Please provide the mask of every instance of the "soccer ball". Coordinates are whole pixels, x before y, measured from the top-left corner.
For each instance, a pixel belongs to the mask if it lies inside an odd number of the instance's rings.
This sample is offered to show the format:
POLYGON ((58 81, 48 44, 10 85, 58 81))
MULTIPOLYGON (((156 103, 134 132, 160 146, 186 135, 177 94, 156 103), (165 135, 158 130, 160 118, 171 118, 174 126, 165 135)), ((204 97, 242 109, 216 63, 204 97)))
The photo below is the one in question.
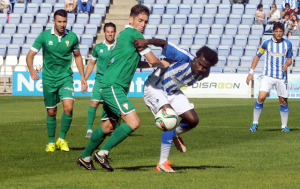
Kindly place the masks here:
POLYGON ((177 125, 178 120, 178 116, 174 110, 170 108, 162 108, 164 109, 160 109, 155 116, 155 122, 157 127, 163 131, 170 131, 174 129, 177 125))

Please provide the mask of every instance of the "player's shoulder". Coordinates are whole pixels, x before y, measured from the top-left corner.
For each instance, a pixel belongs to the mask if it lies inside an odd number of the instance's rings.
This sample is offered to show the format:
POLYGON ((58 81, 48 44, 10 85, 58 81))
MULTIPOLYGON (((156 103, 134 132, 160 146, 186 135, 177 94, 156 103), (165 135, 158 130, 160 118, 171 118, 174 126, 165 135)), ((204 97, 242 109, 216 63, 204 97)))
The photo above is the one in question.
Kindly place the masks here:
POLYGON ((66 29, 66 30, 68 34, 66 35, 69 35, 71 37, 77 37, 77 36, 73 31, 66 29))

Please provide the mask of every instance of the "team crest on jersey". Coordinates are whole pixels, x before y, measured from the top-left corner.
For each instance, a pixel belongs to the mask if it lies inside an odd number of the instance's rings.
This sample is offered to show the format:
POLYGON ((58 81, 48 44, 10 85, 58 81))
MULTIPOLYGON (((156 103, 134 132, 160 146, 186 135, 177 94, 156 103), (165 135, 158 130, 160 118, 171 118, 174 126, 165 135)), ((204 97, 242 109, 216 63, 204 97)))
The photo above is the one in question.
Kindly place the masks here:
POLYGON ((103 53, 103 49, 100 49, 100 53, 103 53))
POLYGON ((128 103, 123 103, 123 107, 127 110, 128 110, 128 103))
POLYGON ((53 41, 49 41, 48 44, 49 45, 53 45, 53 41))
POLYGON ((67 47, 69 47, 69 43, 70 43, 67 39, 65 42, 67 47))

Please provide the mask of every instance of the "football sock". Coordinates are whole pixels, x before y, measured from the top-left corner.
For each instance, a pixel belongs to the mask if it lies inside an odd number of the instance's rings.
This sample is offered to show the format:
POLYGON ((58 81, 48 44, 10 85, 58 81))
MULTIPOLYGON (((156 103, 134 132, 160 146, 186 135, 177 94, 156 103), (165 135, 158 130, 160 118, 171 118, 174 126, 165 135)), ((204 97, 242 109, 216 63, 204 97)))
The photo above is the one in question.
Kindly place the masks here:
POLYGON ((110 137, 100 150, 105 150, 109 151, 114 147, 116 146, 124 140, 129 134, 133 132, 133 130, 130 126, 125 123, 123 123, 123 124, 116 128, 112 135, 110 137))
POLYGON ((63 112, 61 119, 61 127, 59 139, 60 138, 64 139, 65 138, 68 131, 70 127, 72 120, 72 114, 70 115, 66 114, 63 112))
POLYGON ((179 135, 190 130, 191 129, 192 129, 189 125, 188 123, 184 123, 184 122, 182 119, 176 128, 176 133, 179 135))
POLYGON ((280 111, 282 126, 282 128, 287 127, 289 113, 289 109, 288 104, 284 105, 280 105, 280 111))
POLYGON ((47 127, 47 131, 49 139, 49 144, 51 143, 55 143, 55 138, 56 122, 56 116, 52 117, 50 117, 47 113, 46 123, 47 127))
POLYGON ((87 128, 88 130, 92 130, 94 120, 96 113, 97 108, 90 106, 88 110, 87 121, 87 128))
POLYGON ((262 111, 263 107, 263 103, 258 103, 257 100, 254 107, 253 116, 253 124, 258 124, 258 121, 262 111))
POLYGON ((102 125, 100 125, 93 133, 91 138, 84 151, 81 156, 83 157, 81 158, 84 158, 92 155, 93 151, 98 148, 98 147, 103 141, 107 135, 107 133, 105 133, 102 129, 102 125))
POLYGON ((168 159, 171 149, 173 141, 173 138, 175 134, 175 128, 174 130, 167 132, 163 132, 162 137, 161 146, 161 150, 159 163, 160 165, 164 163, 166 161, 168 161, 168 159))

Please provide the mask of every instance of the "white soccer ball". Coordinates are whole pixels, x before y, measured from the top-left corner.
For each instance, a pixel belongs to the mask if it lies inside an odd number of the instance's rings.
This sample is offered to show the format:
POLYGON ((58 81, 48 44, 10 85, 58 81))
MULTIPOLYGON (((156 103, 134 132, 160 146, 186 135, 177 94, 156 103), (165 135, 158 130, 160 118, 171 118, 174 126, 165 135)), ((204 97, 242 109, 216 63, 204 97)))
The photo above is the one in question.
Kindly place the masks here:
POLYGON ((157 127, 163 131, 170 131, 174 129, 177 125, 178 121, 178 116, 174 110, 170 108, 162 108, 164 109, 160 109, 155 116, 155 122, 157 127))

